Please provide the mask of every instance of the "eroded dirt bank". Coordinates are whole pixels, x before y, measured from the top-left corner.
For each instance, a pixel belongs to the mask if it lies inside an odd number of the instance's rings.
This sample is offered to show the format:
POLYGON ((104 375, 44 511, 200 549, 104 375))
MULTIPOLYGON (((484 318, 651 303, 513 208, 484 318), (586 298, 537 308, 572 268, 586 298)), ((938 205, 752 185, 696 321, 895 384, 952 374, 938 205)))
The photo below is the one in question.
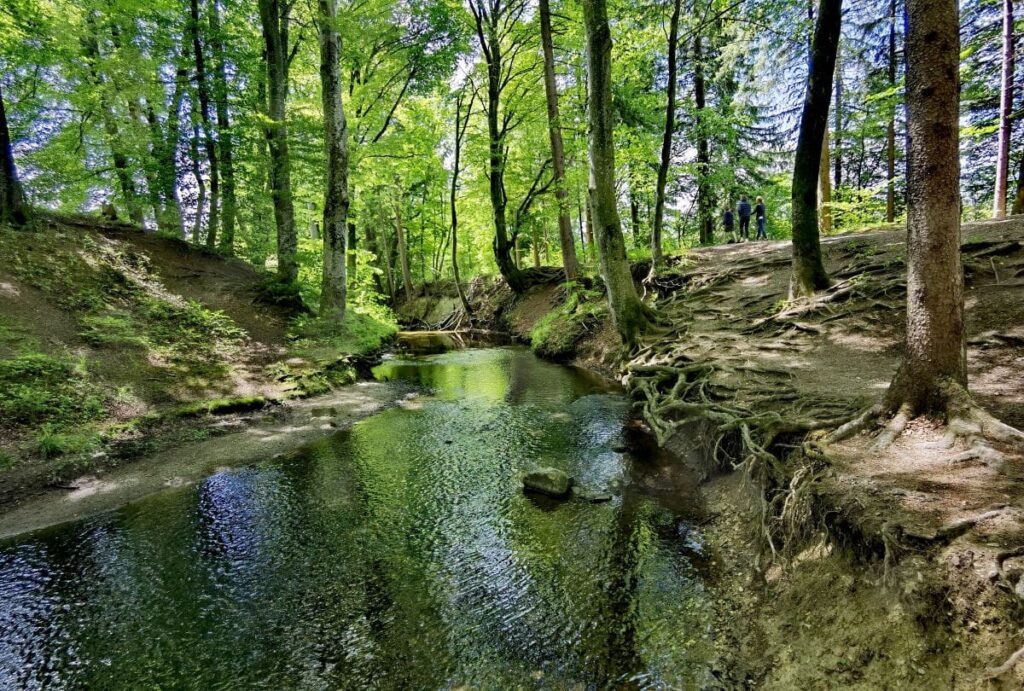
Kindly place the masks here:
MULTIPOLYGON (((715 516, 706 528, 723 570, 717 629, 722 687, 807 688, 1018 688, 1024 684, 1024 655, 1013 655, 1024 643, 1024 459, 1019 448, 998 448, 998 456, 974 457, 960 444, 942 445, 938 422, 918 421, 886 451, 872 450, 875 428, 841 444, 824 445, 824 435, 882 396, 899 361, 905 316, 905 232, 885 230, 827 238, 822 249, 835 286, 811 302, 788 303, 789 243, 752 243, 701 249, 676 261, 653 285, 644 286, 666 320, 637 353, 621 354, 598 295, 573 298, 557 284, 541 285, 516 298, 499 286, 474 290, 479 322, 508 329, 543 354, 613 374, 628 386, 646 423, 663 444, 694 460, 710 478, 704 487, 715 516)), ((968 352, 972 392, 987 409, 1011 425, 1024 426, 1024 217, 963 226, 963 244, 967 288, 968 352)))

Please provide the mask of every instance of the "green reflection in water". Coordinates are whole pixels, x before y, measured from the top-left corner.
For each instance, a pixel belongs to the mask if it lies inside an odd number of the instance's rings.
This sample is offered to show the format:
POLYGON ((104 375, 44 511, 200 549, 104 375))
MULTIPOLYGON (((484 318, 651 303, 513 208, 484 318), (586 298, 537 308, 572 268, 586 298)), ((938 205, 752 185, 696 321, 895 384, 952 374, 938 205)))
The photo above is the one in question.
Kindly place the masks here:
POLYGON ((629 456, 616 452, 628 406, 617 392, 583 372, 542 362, 522 348, 454 352, 419 360, 392 360, 377 369, 379 378, 402 378, 432 392, 280 459, 212 476, 197 487, 164 493, 107 516, 41 532, 0 546, 0 686, 16 688, 415 688, 547 686, 689 688, 707 685, 707 594, 700 578, 700 537, 691 529, 690 480, 641 442, 629 456), (533 463, 562 467, 588 487, 625 487, 606 504, 539 501, 520 492, 516 478, 533 463))

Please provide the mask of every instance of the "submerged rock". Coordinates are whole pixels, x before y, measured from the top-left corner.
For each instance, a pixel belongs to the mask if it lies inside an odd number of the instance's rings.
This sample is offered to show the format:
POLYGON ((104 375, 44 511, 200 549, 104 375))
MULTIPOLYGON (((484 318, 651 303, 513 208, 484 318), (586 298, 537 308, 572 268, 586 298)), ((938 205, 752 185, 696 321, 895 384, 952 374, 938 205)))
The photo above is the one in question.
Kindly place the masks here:
POLYGON ((522 478, 523 487, 524 491, 531 491, 554 497, 565 497, 571 490, 573 483, 573 479, 563 471, 555 468, 547 467, 529 471, 522 478))
POLYGON ((577 486, 573 488, 573 496, 577 499, 592 503, 599 503, 611 501, 613 497, 611 493, 597 489, 577 486))

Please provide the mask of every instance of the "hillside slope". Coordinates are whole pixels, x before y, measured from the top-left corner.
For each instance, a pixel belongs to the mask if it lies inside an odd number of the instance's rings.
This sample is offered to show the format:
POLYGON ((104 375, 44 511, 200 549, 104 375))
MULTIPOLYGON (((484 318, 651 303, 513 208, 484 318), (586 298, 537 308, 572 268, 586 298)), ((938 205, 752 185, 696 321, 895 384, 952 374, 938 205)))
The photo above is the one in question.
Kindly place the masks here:
POLYGON ((291 313, 283 307, 261 303, 258 297, 269 276, 238 259, 229 259, 130 226, 87 218, 43 218, 32 232, 0 228, 0 503, 48 482, 60 482, 83 470, 115 463, 149 449, 155 440, 183 432, 182 420, 200 418, 211 412, 240 412, 293 396, 323 392, 334 383, 352 379, 351 367, 337 365, 353 351, 379 345, 388 328, 372 330, 354 346, 329 339, 289 337, 291 313))

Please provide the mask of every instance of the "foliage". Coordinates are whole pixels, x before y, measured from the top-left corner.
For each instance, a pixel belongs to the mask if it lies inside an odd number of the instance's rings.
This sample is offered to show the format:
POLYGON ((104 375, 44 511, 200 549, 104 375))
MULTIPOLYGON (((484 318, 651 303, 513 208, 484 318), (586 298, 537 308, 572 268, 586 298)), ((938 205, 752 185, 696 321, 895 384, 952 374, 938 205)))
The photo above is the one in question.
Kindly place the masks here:
POLYGON ((32 352, 0 360, 0 417, 6 425, 15 424, 39 424, 54 420, 67 424, 92 420, 105 412, 105 398, 94 384, 80 362, 36 352, 32 352))

